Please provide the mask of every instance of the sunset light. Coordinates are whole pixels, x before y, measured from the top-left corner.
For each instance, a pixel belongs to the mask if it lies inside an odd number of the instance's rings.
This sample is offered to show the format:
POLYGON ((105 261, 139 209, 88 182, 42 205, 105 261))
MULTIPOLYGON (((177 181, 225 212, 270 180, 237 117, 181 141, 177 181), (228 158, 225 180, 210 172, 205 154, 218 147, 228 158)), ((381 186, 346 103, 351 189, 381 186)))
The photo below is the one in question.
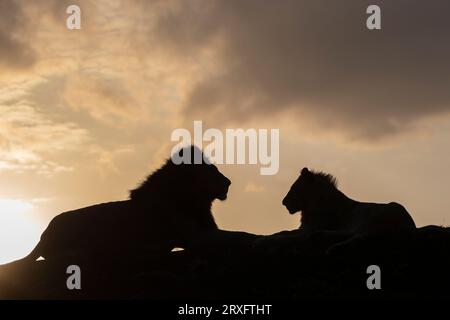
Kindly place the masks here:
POLYGON ((29 253, 39 239, 40 232, 38 228, 38 225, 31 216, 33 212, 33 204, 24 201, 9 199, 0 199, 0 264, 6 263, 24 256, 29 253))

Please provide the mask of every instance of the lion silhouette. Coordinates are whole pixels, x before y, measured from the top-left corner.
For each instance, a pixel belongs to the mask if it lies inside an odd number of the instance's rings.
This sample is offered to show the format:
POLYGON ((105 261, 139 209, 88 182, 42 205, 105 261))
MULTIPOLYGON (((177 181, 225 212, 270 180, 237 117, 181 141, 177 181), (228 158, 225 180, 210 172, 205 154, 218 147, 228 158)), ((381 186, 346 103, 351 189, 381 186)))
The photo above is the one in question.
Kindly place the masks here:
POLYGON ((301 172, 300 177, 296 180, 283 200, 283 204, 291 214, 301 211, 301 224, 300 229, 310 231, 324 230, 335 231, 347 231, 357 234, 368 234, 384 232, 396 232, 411 231, 417 229, 412 218, 404 207, 398 203, 392 202, 384 204, 360 202, 349 198, 345 194, 338 190, 336 179, 332 175, 321 172, 311 171, 304 167, 301 172))
MULTIPOLYGON (((131 191, 129 200, 101 204, 63 213, 55 217, 43 233, 35 249, 24 259, 35 260, 42 256, 45 260, 64 259, 73 262, 122 257, 128 258, 145 254, 146 252, 167 253, 175 247, 185 247, 189 242, 189 238, 199 233, 218 229, 211 211, 212 204, 215 199, 226 200, 231 181, 220 172, 215 165, 203 160, 199 164, 187 163, 176 164, 169 158, 162 167, 150 175, 135 189, 131 191)), ((203 158, 203 152, 194 146, 179 149, 178 156, 188 153, 193 159, 196 154, 203 158)))
POLYGON ((282 203, 292 215, 301 211, 301 225, 297 231, 280 233, 280 235, 293 239, 299 239, 309 235, 325 235, 329 238, 340 239, 326 251, 327 253, 336 252, 357 240, 371 236, 376 236, 390 234, 408 234, 416 230, 414 220, 403 206, 395 202, 385 203, 369 203, 356 201, 348 197, 337 188, 337 181, 332 175, 321 172, 311 171, 307 168, 303 168, 299 177, 290 188, 282 203))

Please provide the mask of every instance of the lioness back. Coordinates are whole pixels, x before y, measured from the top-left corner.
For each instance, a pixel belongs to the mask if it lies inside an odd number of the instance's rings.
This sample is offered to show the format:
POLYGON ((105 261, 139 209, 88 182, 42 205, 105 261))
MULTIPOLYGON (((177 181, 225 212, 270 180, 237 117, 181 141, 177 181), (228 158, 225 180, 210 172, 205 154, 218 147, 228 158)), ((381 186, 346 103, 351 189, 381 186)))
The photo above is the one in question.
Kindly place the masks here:
POLYGON ((411 231, 416 228, 414 221, 406 209, 401 204, 394 202, 384 204, 359 202, 352 211, 352 215, 348 218, 351 222, 351 229, 358 233, 396 232, 411 231))

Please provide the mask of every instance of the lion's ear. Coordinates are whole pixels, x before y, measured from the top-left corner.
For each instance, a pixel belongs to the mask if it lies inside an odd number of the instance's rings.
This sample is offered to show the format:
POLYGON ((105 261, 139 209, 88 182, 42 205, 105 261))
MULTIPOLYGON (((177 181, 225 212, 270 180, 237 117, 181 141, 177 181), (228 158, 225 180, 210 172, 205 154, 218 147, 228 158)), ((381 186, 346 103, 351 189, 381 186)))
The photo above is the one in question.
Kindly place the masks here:
POLYGON ((304 181, 311 182, 314 180, 314 176, 313 172, 309 171, 307 167, 303 168, 301 172, 301 176, 304 181))

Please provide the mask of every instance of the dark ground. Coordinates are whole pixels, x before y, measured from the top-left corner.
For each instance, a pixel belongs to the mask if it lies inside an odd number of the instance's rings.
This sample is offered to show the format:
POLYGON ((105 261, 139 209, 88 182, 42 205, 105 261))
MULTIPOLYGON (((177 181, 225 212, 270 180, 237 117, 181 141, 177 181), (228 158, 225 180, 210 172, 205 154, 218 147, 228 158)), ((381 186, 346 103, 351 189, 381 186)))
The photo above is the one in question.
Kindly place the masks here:
POLYGON ((197 252, 182 251, 174 252, 163 257, 126 259, 121 259, 119 254, 115 261, 77 262, 81 268, 82 290, 68 290, 66 285, 68 261, 21 262, 0 266, 0 299, 168 299, 198 299, 202 300, 251 299, 301 300, 306 299, 344 299, 348 298, 367 299, 450 299, 450 228, 428 226, 417 230, 415 234, 404 236, 382 236, 363 239, 338 252, 326 255, 325 250, 336 240, 324 235, 310 236, 286 244, 270 239, 253 248, 245 246, 233 249, 218 248, 208 252, 201 250, 197 252), (381 268, 381 290, 367 290, 366 281, 369 276, 366 272, 367 267, 374 264, 381 268))

